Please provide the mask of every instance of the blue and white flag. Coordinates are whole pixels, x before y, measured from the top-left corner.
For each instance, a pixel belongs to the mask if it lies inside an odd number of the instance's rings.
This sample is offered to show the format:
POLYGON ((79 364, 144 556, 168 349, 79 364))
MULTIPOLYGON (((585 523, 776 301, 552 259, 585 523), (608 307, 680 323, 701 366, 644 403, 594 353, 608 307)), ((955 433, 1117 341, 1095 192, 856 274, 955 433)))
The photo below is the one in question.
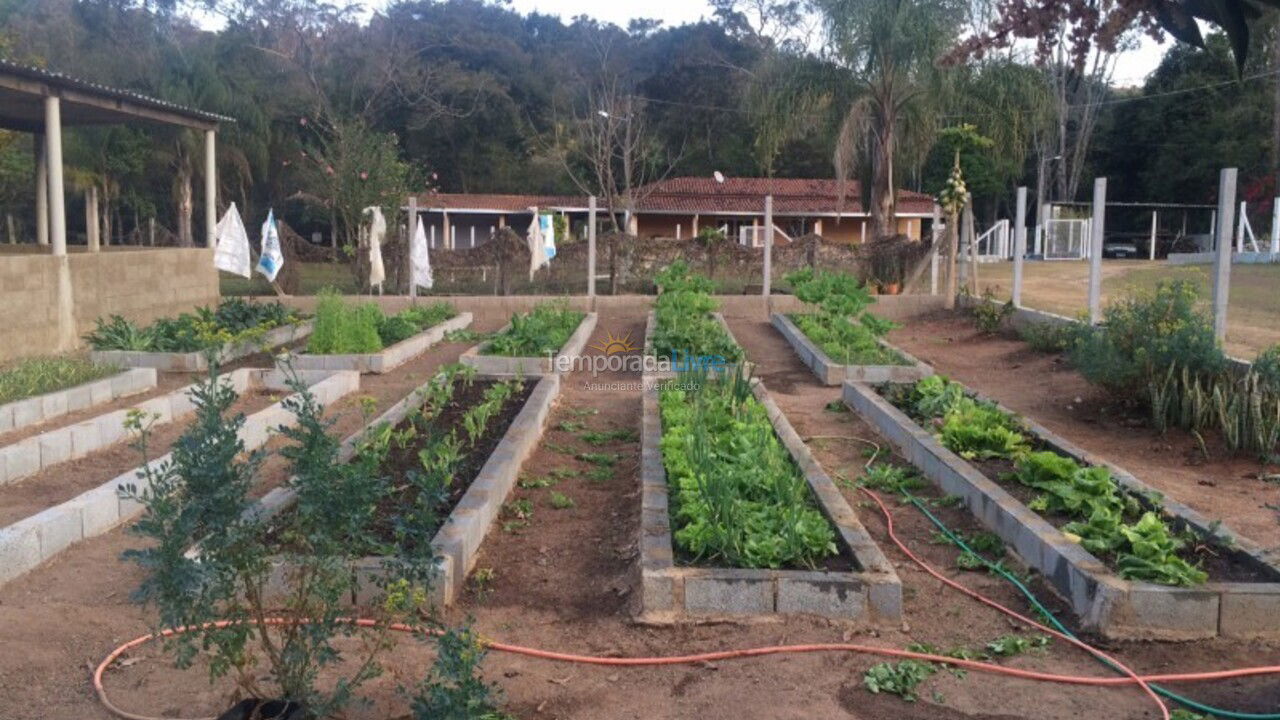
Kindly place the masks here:
POLYGON ((269 282, 273 282, 284 263, 284 259, 280 243, 277 225, 274 217, 273 210, 269 210, 269 215, 262 227, 261 255, 256 267, 257 272, 265 276, 269 282))
POLYGON ((555 241, 554 219, 552 215, 548 214, 537 215, 542 238, 545 255, 547 260, 554 258, 557 252, 555 241))

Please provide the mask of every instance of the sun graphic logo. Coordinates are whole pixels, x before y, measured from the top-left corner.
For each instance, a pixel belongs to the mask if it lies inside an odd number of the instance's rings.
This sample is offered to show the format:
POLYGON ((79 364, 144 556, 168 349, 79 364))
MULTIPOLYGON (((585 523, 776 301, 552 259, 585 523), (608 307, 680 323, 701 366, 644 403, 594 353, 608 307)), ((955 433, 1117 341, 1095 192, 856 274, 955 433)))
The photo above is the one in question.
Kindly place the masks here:
POLYGON ((598 350, 607 355, 611 355, 631 352, 637 349, 631 342, 631 337, 630 333, 620 337, 613 335, 611 331, 606 331, 606 336, 602 341, 596 344, 590 345, 591 348, 598 350))

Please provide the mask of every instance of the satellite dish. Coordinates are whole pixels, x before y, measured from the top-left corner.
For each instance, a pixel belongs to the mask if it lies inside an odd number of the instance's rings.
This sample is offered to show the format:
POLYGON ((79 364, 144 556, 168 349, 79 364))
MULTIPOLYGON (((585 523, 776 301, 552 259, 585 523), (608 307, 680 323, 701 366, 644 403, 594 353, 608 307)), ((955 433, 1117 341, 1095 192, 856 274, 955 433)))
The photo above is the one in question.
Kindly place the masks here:
POLYGON ((722 172, 717 170, 713 172, 713 177, 716 182, 723 184, 725 181, 725 177, 722 172))

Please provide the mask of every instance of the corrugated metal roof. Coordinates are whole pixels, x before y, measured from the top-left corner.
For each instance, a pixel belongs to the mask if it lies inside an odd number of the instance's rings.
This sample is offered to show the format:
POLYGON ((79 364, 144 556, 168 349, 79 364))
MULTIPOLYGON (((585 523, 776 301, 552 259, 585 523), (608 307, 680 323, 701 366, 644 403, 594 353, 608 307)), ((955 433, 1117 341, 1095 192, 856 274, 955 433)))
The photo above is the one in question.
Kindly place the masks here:
POLYGON ((125 100, 145 106, 187 116, 208 122, 236 122, 231 117, 188 107, 125 89, 110 87, 55 71, 14 62, 10 60, 0 59, 0 73, 7 73, 50 84, 54 86, 77 90, 119 100, 125 100))

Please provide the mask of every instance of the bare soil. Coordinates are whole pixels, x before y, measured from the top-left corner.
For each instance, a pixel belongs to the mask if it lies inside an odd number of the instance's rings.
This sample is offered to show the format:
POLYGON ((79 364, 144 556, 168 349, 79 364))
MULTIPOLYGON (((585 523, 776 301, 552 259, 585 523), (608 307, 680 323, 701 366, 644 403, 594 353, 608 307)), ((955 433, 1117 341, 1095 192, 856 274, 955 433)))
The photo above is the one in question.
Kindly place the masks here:
MULTIPOLYGON (((941 587, 889 546, 881 517, 856 490, 844 488, 849 500, 904 579, 906 621, 889 627, 809 618, 653 627, 633 624, 640 497, 638 442, 621 441, 599 449, 585 444, 578 429, 559 430, 559 422, 584 422, 588 430, 640 429, 639 377, 624 372, 596 378, 582 372, 568 375, 545 442, 523 468, 527 476, 561 476, 553 487, 515 489, 511 499, 529 499, 534 514, 526 527, 494 528, 482 546, 477 570, 458 606, 446 612, 451 623, 470 620, 484 637, 547 649, 614 656, 662 655, 788 643, 851 641, 894 648, 917 642, 974 648, 1015 630, 1007 619, 941 587), (610 474, 577 457, 585 451, 616 454, 610 474), (554 509, 549 498, 553 489, 573 499, 573 508, 554 509)), ((861 673, 880 659, 846 654, 805 654, 676 666, 617 668, 563 664, 493 652, 485 659, 484 678, 501 687, 505 709, 521 719, 845 719, 1157 718, 1154 705, 1137 690, 1055 686, 971 673, 963 679, 942 671, 925 681, 916 704, 864 690, 861 673)), ((50 563, 0 589, 0 718, 106 718, 92 697, 86 668, 116 645, 144 631, 153 614, 126 599, 141 573, 116 558, 135 541, 120 531, 72 548, 50 563)), ((881 441, 856 415, 823 409, 840 391, 818 385, 764 318, 731 322, 773 395, 833 478, 856 479, 866 461, 863 450, 881 441)), ((226 684, 209 687, 201 667, 180 673, 150 645, 107 674, 111 696, 127 710, 171 717, 214 714, 229 705, 226 684)), ((1108 644, 1142 672, 1202 669, 1280 662, 1280 648, 1273 644, 1212 641, 1186 644, 1108 644)), ((917 512, 890 501, 898 534, 925 559, 1002 602, 1025 608, 1005 584, 984 574, 955 571, 955 548, 930 543, 934 530, 917 512)), ((431 655, 412 643, 402 643, 389 658, 389 675, 369 688, 376 702, 348 717, 384 720, 404 715, 391 690, 396 682, 413 683, 424 675, 431 655)), ((1266 679, 1192 687, 1189 694, 1248 712, 1280 708, 1280 688, 1266 679)), ((1045 651, 1003 661, 1012 666, 1107 677, 1109 671, 1056 642, 1045 651)), ((389 373, 365 386, 383 408, 425 380, 389 373)), ((641 312, 601 316, 601 330, 641 337, 644 317, 641 312)), ((435 364, 452 361, 465 346, 438 349, 401 370, 425 374, 435 364)), ((968 513, 942 508, 943 520, 967 532, 977 529, 968 513)))
POLYGON ((1147 484, 1266 547, 1280 549, 1280 525, 1276 511, 1267 506, 1280 504, 1280 484, 1260 479, 1274 471, 1248 456, 1231 455, 1223 448, 1207 443, 1208 459, 1195 437, 1176 429, 1160 435, 1130 413, 1114 407, 1113 399, 1084 379, 1057 355, 1038 353, 1017 338, 977 333, 970 318, 962 314, 938 313, 917 319, 890 333, 889 340, 949 376, 1020 413, 1033 418, 1070 441, 1113 462, 1147 484))

